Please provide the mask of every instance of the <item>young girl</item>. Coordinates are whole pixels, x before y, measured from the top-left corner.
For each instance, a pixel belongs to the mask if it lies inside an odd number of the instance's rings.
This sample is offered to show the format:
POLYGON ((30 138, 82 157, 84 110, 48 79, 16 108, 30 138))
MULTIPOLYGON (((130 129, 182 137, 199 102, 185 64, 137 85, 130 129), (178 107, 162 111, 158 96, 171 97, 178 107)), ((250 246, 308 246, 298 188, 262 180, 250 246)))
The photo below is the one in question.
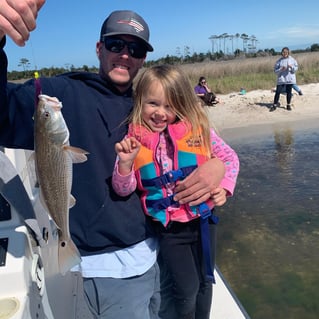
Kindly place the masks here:
MULTIPOLYGON (((163 65, 146 69, 139 79, 135 89, 135 104, 131 115, 128 135, 114 147, 118 155, 112 179, 114 189, 119 195, 126 196, 133 192, 137 187, 141 192, 142 205, 146 214, 152 217, 160 239, 160 255, 172 278, 175 313, 178 318, 195 318, 195 314, 201 313, 200 318, 209 318, 212 290, 213 275, 210 268, 214 268, 210 254, 210 242, 214 240, 208 236, 214 220, 211 210, 214 206, 225 203, 226 197, 233 194, 239 169, 239 162, 236 153, 210 128, 208 117, 199 103, 196 95, 186 75, 177 67, 163 65), (187 176, 201 164, 216 157, 224 162, 225 170, 213 177, 216 187, 209 201, 194 207, 187 204, 180 204, 174 200, 174 189, 178 182, 187 176)), ((174 318, 171 314, 168 318, 174 318)))

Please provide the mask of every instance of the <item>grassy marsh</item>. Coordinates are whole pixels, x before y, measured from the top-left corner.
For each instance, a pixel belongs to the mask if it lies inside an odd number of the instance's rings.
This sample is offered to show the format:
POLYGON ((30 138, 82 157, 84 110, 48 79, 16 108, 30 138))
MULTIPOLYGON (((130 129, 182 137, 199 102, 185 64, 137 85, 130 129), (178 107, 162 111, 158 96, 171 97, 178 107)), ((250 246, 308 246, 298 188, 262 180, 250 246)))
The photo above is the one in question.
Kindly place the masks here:
MULTIPOLYGON (((276 85, 276 76, 273 71, 274 65, 276 61, 281 56, 277 55, 273 56, 250 58, 245 58, 226 61, 213 61, 191 64, 184 64, 182 67, 189 77, 192 83, 196 84, 200 76, 205 76, 208 83, 215 93, 220 94, 225 94, 238 91, 243 87, 248 91, 260 89, 270 89, 276 85)), ((319 82, 319 52, 304 52, 306 53, 290 54, 298 61, 299 69, 297 72, 297 84, 299 85, 319 82)))

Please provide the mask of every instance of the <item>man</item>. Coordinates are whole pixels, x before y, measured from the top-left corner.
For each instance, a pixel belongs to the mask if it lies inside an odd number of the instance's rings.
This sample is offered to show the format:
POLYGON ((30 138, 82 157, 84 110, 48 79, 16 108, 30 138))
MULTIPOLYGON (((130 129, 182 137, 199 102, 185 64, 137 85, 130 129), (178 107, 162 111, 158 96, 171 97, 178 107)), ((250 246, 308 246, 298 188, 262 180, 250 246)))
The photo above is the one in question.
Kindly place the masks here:
MULTIPOLYGON (((99 75, 85 72, 74 72, 51 78, 40 78, 42 93, 51 96, 57 97, 63 104, 62 112, 70 132, 70 144, 87 150, 90 154, 87 162, 73 166, 73 180, 72 193, 77 201, 75 207, 70 210, 70 229, 72 237, 82 256, 82 262, 78 268, 84 279, 84 288, 89 307, 95 318, 123 318, 140 319, 157 318, 159 303, 159 273, 156 261, 157 251, 157 241, 153 234, 148 220, 142 212, 138 195, 134 194, 125 198, 118 197, 111 188, 111 179, 115 158, 114 144, 122 139, 127 128, 123 123, 132 108, 132 82, 145 60, 147 52, 154 50, 149 41, 149 29, 143 18, 133 11, 114 11, 104 22, 101 28, 100 38, 96 45, 96 52, 100 62, 99 75)), ((16 44, 22 46, 28 40, 30 32, 35 28, 37 15, 45 0, 0 0, 0 145, 7 147, 33 149, 33 118, 35 99, 35 90, 34 79, 22 84, 7 83, 6 75, 7 59, 4 51, 6 35, 11 37, 16 44)), ((207 170, 209 165, 203 166, 181 183, 176 199, 195 205, 209 198, 213 186, 207 170)))

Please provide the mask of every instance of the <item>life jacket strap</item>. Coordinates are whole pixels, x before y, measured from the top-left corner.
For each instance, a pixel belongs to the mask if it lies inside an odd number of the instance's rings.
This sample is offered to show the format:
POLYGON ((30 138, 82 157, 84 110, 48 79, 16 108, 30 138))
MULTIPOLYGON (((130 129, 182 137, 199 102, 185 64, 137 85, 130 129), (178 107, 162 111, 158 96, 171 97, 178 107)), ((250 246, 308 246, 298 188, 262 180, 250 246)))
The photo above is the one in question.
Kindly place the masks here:
POLYGON ((159 188, 163 187, 168 184, 171 183, 178 181, 176 180, 181 180, 185 178, 186 177, 198 167, 197 165, 193 165, 191 166, 183 167, 176 170, 172 170, 160 176, 150 179, 142 179, 142 184, 144 187, 148 187, 153 186, 159 188))
POLYGON ((211 219, 214 224, 217 224, 219 220, 218 216, 214 215, 214 208, 213 210, 209 210, 209 214, 207 211, 208 206, 205 202, 199 205, 204 207, 198 209, 203 209, 203 212, 200 218, 200 221, 201 237, 203 254, 206 271, 206 275, 208 279, 215 283, 214 270, 214 265, 212 265, 211 258, 211 249, 209 227, 209 219, 211 219), (203 204, 207 206, 207 208, 203 206, 203 204))
POLYGON ((170 196, 164 198, 152 200, 148 199, 146 199, 146 205, 147 207, 151 207, 155 212, 167 209, 170 205, 171 206, 178 204, 178 202, 173 199, 174 195, 170 195, 170 196))

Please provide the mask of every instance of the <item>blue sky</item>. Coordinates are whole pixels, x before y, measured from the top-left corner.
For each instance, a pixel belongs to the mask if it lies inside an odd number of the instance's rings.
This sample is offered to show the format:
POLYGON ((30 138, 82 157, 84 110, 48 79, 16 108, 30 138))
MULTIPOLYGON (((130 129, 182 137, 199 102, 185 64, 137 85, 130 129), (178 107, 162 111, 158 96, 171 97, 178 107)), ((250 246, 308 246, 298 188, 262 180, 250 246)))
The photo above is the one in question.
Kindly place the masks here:
POLYGON ((9 70, 22 70, 18 65, 21 58, 27 58, 30 62, 31 68, 56 67, 65 67, 71 64, 78 67, 83 65, 98 66, 98 62, 95 52, 95 44, 99 37, 100 27, 105 18, 111 11, 121 9, 128 9, 136 11, 148 22, 151 33, 150 41, 156 51, 148 54, 148 59, 153 60, 170 55, 176 55, 178 46, 182 51, 185 46, 190 47, 190 52, 205 53, 212 49, 212 42, 208 38, 213 35, 244 33, 249 36, 254 35, 258 40, 257 49, 273 48, 278 49, 286 45, 292 49, 309 47, 312 43, 319 43, 319 22, 318 18, 319 6, 319 0, 296 1, 260 0, 235 1, 215 0, 190 1, 172 0, 151 1, 125 0, 118 1, 104 0, 47 0, 38 17, 36 30, 32 32, 30 40, 24 48, 18 47, 9 39, 6 48, 9 60, 9 70))

